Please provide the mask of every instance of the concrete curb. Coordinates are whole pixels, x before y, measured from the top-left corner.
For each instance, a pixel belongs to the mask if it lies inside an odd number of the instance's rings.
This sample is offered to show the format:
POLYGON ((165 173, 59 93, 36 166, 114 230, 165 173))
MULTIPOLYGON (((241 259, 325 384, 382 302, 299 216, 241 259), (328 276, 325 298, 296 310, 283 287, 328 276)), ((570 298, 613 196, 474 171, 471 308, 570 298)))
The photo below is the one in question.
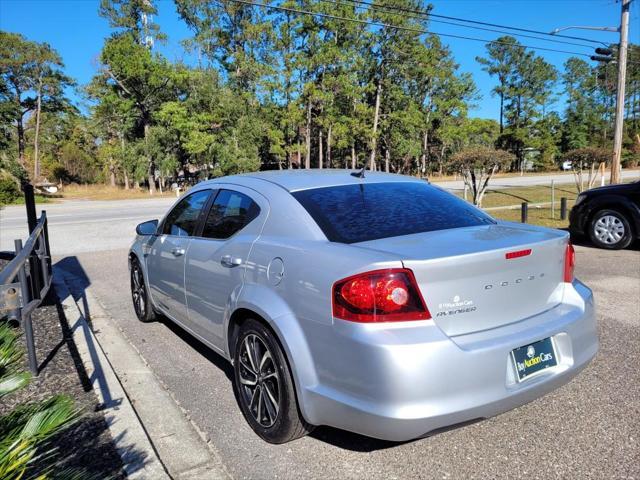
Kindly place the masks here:
POLYGON ((79 352, 92 385, 104 407, 103 411, 113 439, 122 459, 127 477, 134 479, 226 479, 230 478, 213 446, 207 443, 203 435, 190 421, 168 391, 164 388, 137 350, 133 347, 87 288, 78 289, 76 277, 61 269, 54 269, 54 285, 63 306, 79 352))

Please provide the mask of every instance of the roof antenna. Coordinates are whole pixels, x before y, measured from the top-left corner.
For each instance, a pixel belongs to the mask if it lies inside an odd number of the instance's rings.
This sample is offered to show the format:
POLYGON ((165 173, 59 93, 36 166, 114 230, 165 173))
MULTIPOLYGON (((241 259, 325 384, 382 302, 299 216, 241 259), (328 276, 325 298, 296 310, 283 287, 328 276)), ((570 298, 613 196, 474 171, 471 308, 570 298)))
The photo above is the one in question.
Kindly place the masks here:
POLYGON ((363 179, 365 178, 365 174, 366 166, 364 166, 360 171, 356 172, 351 172, 350 175, 355 177, 363 179))

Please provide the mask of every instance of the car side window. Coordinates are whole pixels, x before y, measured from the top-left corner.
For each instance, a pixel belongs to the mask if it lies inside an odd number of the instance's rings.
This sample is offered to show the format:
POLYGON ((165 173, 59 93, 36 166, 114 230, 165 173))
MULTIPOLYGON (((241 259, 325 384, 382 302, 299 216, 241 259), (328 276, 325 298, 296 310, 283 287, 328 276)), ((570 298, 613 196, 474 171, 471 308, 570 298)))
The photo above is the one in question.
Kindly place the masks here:
POLYGON ((220 190, 211 207, 203 227, 202 237, 216 239, 225 239, 230 237, 243 228, 259 215, 260 209, 258 205, 248 196, 238 192, 229 190, 220 190))
POLYGON ((195 233, 200 215, 211 194, 211 190, 204 190, 192 194, 180 201, 169 214, 163 224, 163 234, 179 236, 190 236, 195 233))

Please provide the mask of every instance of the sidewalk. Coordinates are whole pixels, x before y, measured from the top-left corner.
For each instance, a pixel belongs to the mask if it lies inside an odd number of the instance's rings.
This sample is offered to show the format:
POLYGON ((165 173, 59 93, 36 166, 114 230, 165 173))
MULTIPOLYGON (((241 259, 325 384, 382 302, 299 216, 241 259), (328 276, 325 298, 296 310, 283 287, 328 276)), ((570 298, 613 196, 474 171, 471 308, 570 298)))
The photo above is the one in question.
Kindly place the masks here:
POLYGON ((79 326, 74 334, 85 364, 91 373, 90 377, 92 385, 101 399, 112 436, 124 442, 115 441, 129 478, 154 479, 230 479, 213 446, 205 441, 204 437, 186 416, 175 400, 155 376, 139 353, 128 341, 89 290, 88 282, 77 274, 54 266, 54 278, 56 290, 60 292, 67 315, 74 318, 79 326), (127 442, 142 448, 149 455, 144 465, 128 455, 127 442))

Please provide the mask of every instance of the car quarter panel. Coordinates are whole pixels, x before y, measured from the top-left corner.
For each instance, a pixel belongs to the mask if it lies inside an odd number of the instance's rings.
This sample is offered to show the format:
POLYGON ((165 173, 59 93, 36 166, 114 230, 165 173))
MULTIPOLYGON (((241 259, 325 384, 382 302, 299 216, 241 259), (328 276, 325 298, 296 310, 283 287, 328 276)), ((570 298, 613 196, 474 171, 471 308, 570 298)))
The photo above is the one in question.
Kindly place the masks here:
MULTIPOLYGON (((261 315, 277 333, 291 363, 297 391, 300 398, 307 399, 308 391, 319 383, 333 385, 342 381, 332 369, 327 369, 326 359, 334 347, 331 341, 333 326, 331 293, 334 282, 340 279, 363 271, 387 268, 397 268, 403 265, 394 255, 372 252, 326 241, 300 240, 262 235, 252 250, 245 278, 245 283, 237 303, 237 308, 247 308, 261 315), (272 268, 274 261, 285 268, 277 271, 272 268)), ((300 405, 307 421, 313 423, 319 419, 312 409, 313 403, 302 401, 300 405)))

